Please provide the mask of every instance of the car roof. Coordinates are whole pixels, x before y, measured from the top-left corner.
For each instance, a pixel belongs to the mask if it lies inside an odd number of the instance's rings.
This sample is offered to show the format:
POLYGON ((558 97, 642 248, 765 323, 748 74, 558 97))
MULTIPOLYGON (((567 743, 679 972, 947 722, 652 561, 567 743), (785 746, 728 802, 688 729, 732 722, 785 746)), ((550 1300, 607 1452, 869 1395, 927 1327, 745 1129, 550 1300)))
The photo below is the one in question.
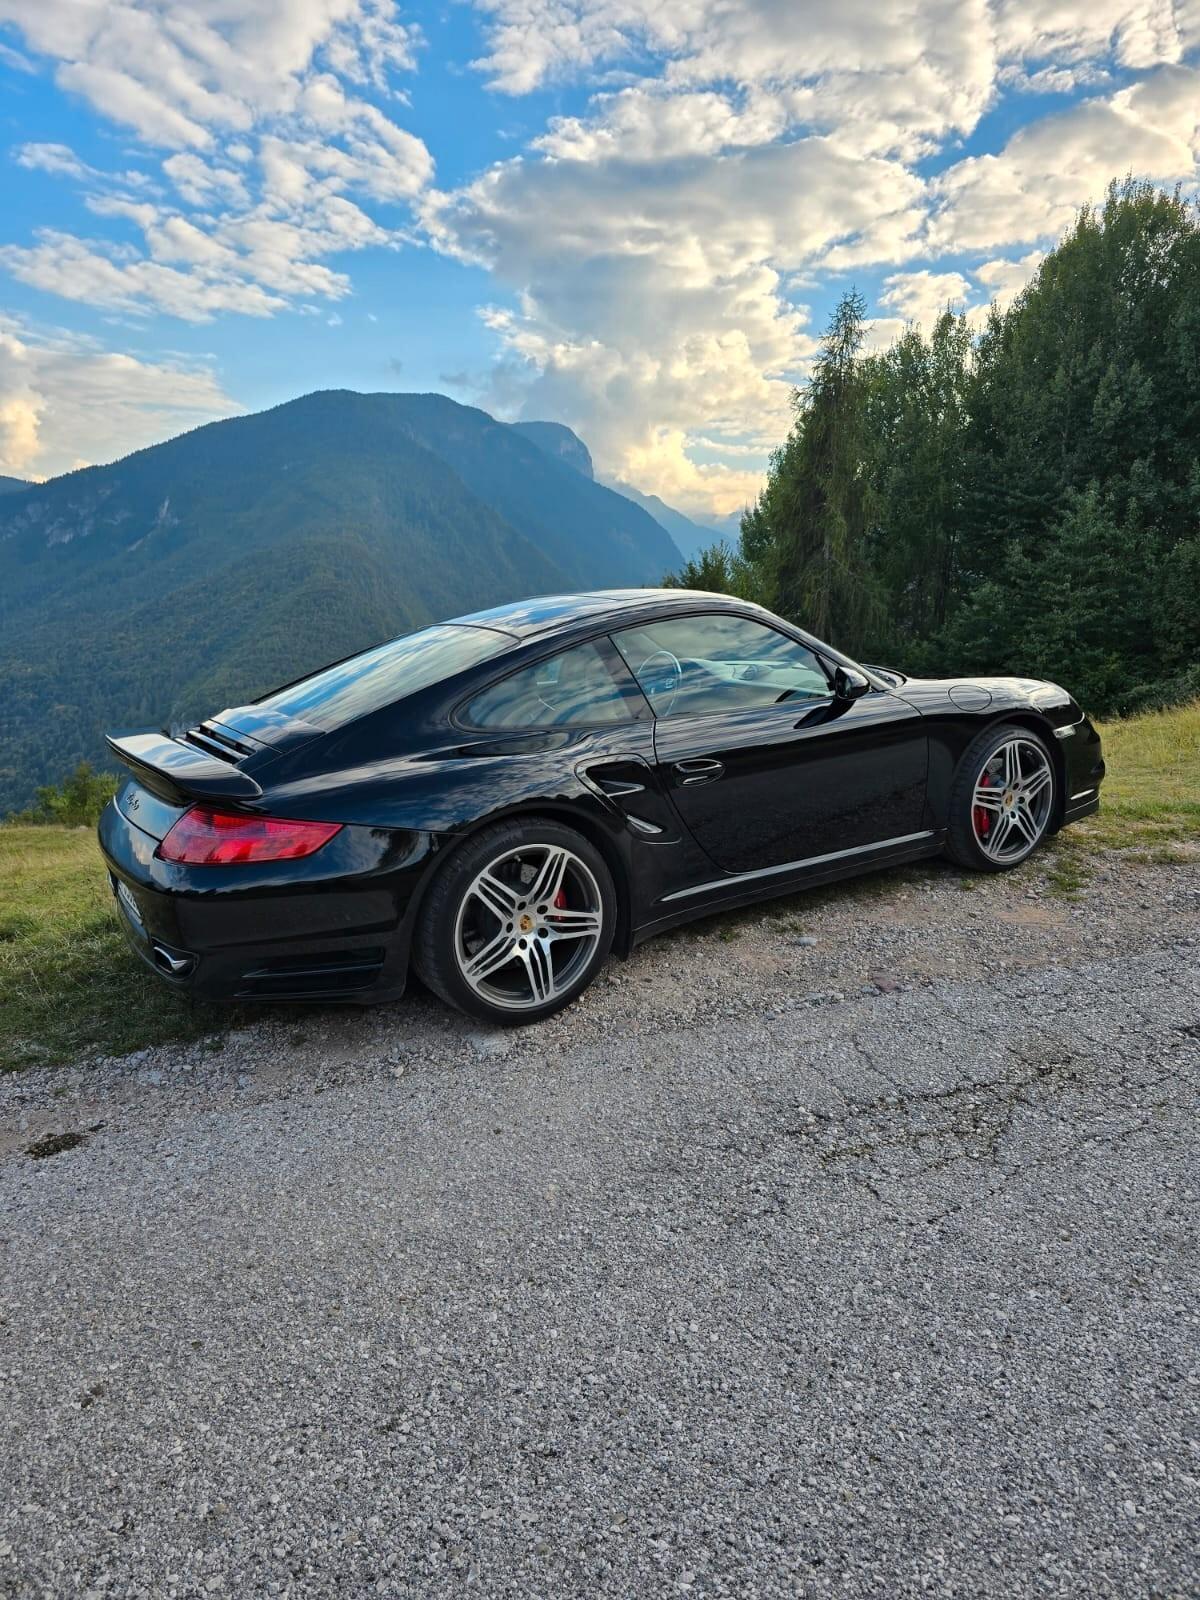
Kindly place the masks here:
POLYGON ((522 640, 568 628, 574 623, 600 620, 649 607, 694 610, 697 602, 743 608, 743 604, 726 595, 702 591, 667 588, 644 588, 640 589, 615 589, 535 597, 449 619, 452 624, 484 627, 508 633, 515 639, 522 640))

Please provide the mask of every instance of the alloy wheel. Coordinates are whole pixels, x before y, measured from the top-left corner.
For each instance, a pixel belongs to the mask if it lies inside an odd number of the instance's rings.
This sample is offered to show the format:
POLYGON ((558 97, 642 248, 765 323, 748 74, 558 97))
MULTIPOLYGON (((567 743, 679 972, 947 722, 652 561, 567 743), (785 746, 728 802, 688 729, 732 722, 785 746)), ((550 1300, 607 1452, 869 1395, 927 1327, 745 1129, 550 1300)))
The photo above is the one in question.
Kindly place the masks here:
POLYGON ((1010 865, 1024 858, 1040 840, 1049 824, 1054 798, 1054 774, 1044 746, 1034 740, 1015 738, 1000 744, 988 757, 975 781, 971 814, 975 841, 986 856, 997 864, 1010 865))
POLYGON ((559 845, 524 844, 495 857, 471 881, 459 904, 454 931, 454 955, 464 981, 487 1003, 515 1011, 539 1009, 569 990, 588 967, 604 932, 604 906, 599 886, 589 866, 575 853, 559 845))

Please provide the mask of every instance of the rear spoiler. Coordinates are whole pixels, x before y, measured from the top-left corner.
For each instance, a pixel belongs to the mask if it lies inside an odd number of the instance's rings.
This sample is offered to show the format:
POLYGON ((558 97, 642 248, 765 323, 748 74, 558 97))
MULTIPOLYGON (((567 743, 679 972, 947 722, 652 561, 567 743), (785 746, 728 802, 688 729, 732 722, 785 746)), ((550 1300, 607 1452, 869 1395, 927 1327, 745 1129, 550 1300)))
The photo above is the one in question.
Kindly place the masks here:
POLYGON ((261 798, 262 788, 252 777, 226 762, 164 735, 147 733, 116 738, 106 735, 106 742, 116 758, 129 768, 144 786, 160 796, 173 802, 191 799, 216 799, 251 801, 261 798))

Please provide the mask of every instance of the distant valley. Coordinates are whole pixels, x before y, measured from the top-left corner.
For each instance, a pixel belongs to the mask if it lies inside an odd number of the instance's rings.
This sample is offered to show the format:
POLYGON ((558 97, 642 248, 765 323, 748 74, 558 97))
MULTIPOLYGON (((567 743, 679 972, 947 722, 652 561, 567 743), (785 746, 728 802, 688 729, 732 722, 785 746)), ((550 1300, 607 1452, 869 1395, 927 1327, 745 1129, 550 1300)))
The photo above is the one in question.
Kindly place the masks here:
POLYGON ((620 480, 596 480, 590 451, 573 431, 561 424, 539 421, 512 424, 515 428, 556 458, 586 477, 598 482, 641 507, 668 532, 681 555, 688 559, 722 538, 736 541, 741 515, 737 512, 711 523, 697 522, 667 504, 657 495, 647 494, 620 480))
POLYGON ((0 477, 0 814, 28 803, 37 784, 56 780, 81 758, 103 763, 105 729, 182 723, 248 698, 338 656, 439 618, 536 592, 657 584, 700 544, 719 537, 651 497, 597 483, 587 448, 569 429, 553 423, 507 424, 441 395, 314 393, 262 413, 213 423, 107 466, 83 469, 40 485, 0 477))

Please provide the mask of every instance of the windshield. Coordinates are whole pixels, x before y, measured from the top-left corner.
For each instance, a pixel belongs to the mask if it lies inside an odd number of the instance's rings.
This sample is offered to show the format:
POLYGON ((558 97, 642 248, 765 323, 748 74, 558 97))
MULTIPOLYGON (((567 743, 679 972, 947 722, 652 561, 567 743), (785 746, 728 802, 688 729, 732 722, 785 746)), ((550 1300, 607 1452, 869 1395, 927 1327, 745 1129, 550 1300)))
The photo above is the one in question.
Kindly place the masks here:
POLYGON ((261 697, 257 705, 331 731, 510 649, 514 642, 509 635, 483 628, 442 624, 385 643, 261 697))

